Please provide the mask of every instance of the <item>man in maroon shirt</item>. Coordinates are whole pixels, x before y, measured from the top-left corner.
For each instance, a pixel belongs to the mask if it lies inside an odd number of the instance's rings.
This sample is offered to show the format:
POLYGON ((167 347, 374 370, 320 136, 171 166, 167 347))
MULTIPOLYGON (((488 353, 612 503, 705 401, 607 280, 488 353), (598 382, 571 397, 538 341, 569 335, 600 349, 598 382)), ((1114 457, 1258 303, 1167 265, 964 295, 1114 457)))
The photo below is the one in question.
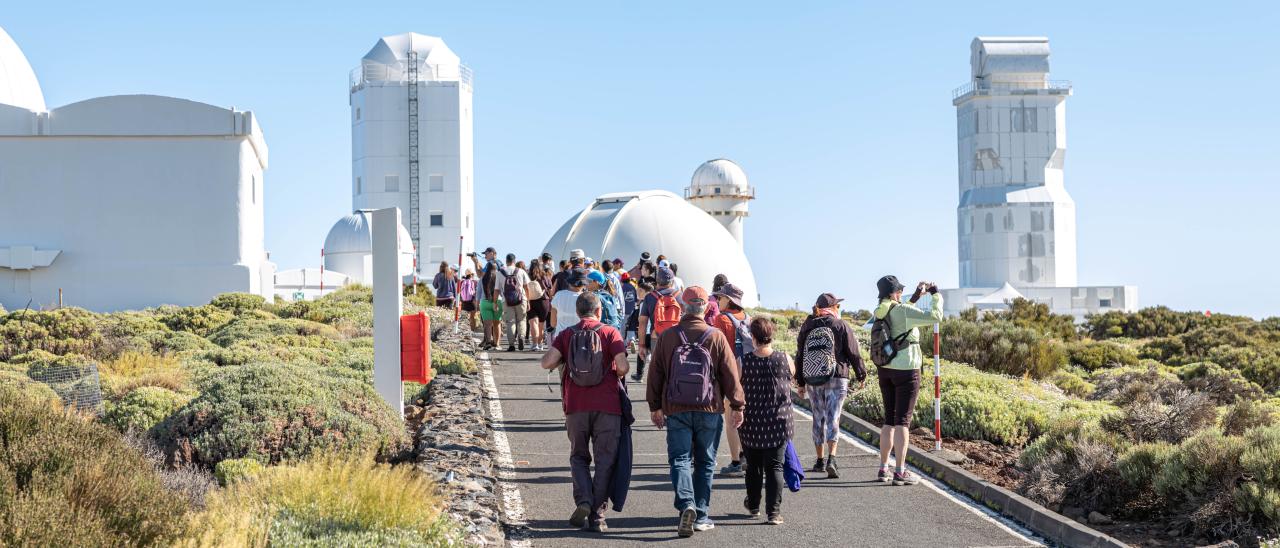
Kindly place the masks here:
POLYGON ((574 527, 589 526, 590 530, 599 532, 608 530, 603 515, 606 510, 622 425, 621 380, 629 370, 623 337, 615 328, 600 323, 601 302, 598 296, 585 291, 577 298, 576 309, 580 323, 557 334, 550 348, 541 360, 542 368, 550 370, 562 366, 573 352, 571 346, 575 331, 597 329, 603 356, 604 378, 594 386, 581 386, 562 371, 562 404, 565 415, 565 426, 571 444, 570 463, 576 507, 569 520, 574 527), (594 478, 589 470, 594 455, 596 465, 594 478))

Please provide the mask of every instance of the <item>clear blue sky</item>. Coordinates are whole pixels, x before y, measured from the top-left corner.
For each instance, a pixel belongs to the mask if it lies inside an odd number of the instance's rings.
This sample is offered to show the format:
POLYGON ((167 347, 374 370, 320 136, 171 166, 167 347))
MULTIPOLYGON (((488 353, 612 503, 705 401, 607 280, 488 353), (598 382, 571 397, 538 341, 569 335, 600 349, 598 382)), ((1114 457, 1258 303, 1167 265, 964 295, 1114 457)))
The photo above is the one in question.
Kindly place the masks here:
POLYGON ((808 304, 820 291, 835 291, 859 307, 871 307, 874 280, 883 273, 956 285, 956 129, 949 91, 968 79, 968 45, 975 34, 1045 35, 1051 38, 1053 78, 1073 80, 1076 94, 1068 102, 1067 186, 1078 206, 1080 283, 1138 285, 1142 304, 1267 316, 1280 314, 1277 145, 1280 105, 1273 96, 1280 83, 1280 9, 1274 1, 1138 5, 1127 2, 1022 2, 940 3, 847 2, 815 4, 738 2, 380 2, 376 8, 349 2, 208 2, 195 9, 178 2, 47 2, 6 2, 0 22, 32 61, 51 108, 101 94, 158 93, 253 110, 262 122, 272 156, 266 179, 267 246, 281 269, 317 264, 324 234, 349 209, 350 138, 346 74, 381 35, 412 31, 441 36, 476 72, 475 126, 478 243, 531 256, 568 216, 601 192, 657 187, 679 191, 702 160, 723 156, 741 163, 759 192, 746 227, 748 251, 767 305, 808 304))

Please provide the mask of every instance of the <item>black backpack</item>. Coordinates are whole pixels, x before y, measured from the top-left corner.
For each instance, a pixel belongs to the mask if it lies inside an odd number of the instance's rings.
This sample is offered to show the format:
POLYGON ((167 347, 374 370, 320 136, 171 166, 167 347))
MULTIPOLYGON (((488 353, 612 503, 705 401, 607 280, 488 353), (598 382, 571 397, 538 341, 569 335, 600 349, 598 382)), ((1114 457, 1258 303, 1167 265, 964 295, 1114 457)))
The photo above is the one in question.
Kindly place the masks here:
POLYGON ((909 344, 906 339, 910 335, 911 330, 906 331, 897 337, 892 336, 891 327, 889 317, 892 310, 897 305, 893 304, 882 318, 875 319, 871 330, 870 343, 870 353, 872 361, 876 366, 881 367, 887 366, 898 354, 901 349, 906 348, 909 344))
POLYGON ((585 330, 576 326, 571 329, 569 353, 566 357, 567 366, 566 373, 570 380, 580 387, 589 387, 598 385, 603 381, 605 374, 605 354, 599 331, 603 324, 599 324, 585 330))

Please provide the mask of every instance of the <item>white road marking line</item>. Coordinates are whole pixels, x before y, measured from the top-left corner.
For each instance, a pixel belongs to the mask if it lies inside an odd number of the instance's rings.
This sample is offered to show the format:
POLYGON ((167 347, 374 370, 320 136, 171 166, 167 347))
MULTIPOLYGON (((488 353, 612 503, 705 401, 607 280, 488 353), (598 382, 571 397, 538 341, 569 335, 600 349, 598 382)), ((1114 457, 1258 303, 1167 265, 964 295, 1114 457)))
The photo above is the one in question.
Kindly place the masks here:
POLYGON ((515 468, 509 443, 503 423, 504 419, 499 394, 491 371, 488 353, 482 351, 478 355, 492 423, 494 445, 497 450, 497 476, 503 502, 501 510, 508 524, 515 527, 508 532, 507 545, 513 548, 523 548, 533 546, 528 538, 527 524, 523 500, 519 490, 515 483, 515 468))
MULTIPOLYGON (((1037 537, 1035 533, 1025 528, 1013 521, 977 503, 965 495, 954 490, 923 472, 913 465, 908 466, 920 476, 924 485, 976 515, 993 524, 1002 530, 1029 543, 1033 546, 1045 546, 1044 542, 1037 537)), ((841 428, 839 432, 840 438, 866 453, 879 456, 879 449, 841 428)), ((794 405, 793 410, 812 422, 811 414, 805 409, 798 405, 794 405)))

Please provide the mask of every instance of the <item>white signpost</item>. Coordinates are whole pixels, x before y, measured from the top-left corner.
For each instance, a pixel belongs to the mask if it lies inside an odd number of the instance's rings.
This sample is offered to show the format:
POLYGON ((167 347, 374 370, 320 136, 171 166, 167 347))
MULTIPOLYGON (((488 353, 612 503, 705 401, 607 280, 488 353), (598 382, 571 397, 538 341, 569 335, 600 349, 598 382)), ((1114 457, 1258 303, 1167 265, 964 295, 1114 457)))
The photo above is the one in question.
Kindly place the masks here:
POLYGON ((402 314, 402 284, 399 272, 399 242, 400 210, 394 207, 374 211, 371 216, 372 248, 372 271, 374 334, 374 388, 403 419, 403 398, 400 365, 400 318, 402 314))

